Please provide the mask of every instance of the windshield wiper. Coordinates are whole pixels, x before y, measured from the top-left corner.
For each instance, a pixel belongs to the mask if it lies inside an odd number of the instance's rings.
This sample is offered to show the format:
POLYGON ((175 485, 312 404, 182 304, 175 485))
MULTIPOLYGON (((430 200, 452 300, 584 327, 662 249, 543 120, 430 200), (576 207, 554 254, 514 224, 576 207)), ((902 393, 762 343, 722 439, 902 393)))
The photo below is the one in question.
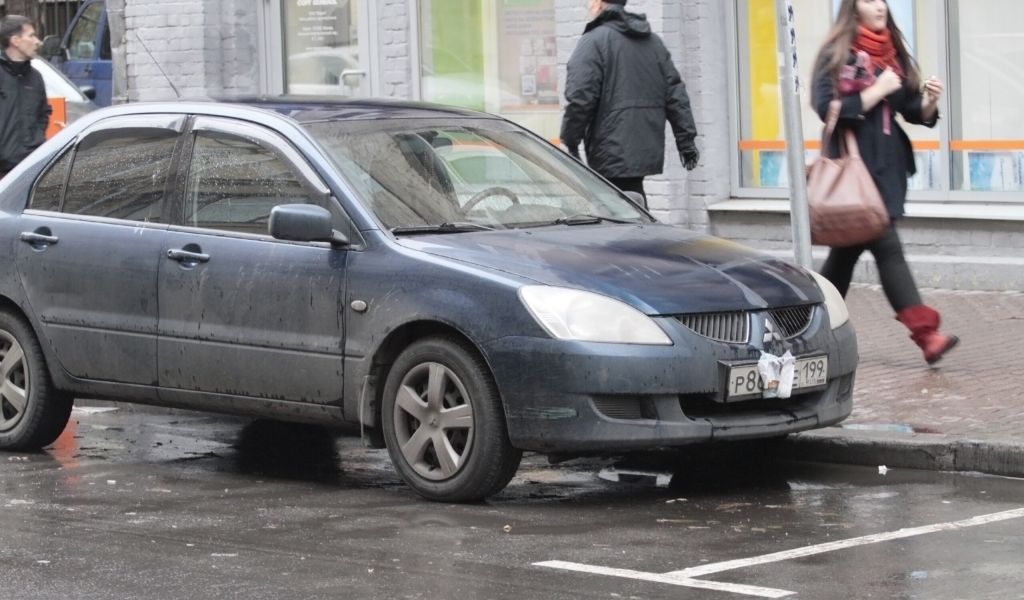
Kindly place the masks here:
POLYGON ((582 213, 560 218, 552 222, 553 225, 563 225, 570 226, 598 224, 602 222, 608 222, 622 224, 634 224, 639 221, 633 220, 629 220, 611 217, 588 214, 582 213))
POLYGON ((496 228, 481 224, 470 222, 446 222, 436 225, 427 225, 405 226, 395 227, 390 229, 391 233, 396 235, 407 234, 437 234, 458 233, 476 231, 492 231, 496 228))

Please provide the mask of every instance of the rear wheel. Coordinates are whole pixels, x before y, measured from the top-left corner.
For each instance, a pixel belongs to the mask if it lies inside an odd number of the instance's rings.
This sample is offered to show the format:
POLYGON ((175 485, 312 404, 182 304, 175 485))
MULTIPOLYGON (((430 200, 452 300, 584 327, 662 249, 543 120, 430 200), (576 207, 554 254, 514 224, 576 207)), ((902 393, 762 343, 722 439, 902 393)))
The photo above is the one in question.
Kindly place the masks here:
POLYGON ((501 400, 487 365, 476 351, 456 339, 437 337, 416 342, 399 355, 389 373, 384 392, 382 418, 386 444, 395 467, 409 486, 426 499, 452 502, 480 500, 501 491, 515 474, 521 458, 521 451, 514 449, 509 440, 501 400))
POLYGON ((71 397, 55 391, 50 380, 41 348, 30 326, 19 316, 5 310, 0 310, 0 449, 15 450, 37 450, 55 441, 67 424, 72 406, 71 397))

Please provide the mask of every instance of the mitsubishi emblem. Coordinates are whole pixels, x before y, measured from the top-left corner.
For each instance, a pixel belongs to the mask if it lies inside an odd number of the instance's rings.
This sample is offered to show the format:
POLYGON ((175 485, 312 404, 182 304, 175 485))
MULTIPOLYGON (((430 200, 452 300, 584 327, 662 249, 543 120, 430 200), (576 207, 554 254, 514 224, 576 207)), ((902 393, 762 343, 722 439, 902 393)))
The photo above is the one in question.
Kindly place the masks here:
POLYGON ((782 336, 777 329, 773 319, 766 317, 765 320, 765 325, 763 339, 763 344, 768 344, 772 342, 782 343, 784 340, 782 336))

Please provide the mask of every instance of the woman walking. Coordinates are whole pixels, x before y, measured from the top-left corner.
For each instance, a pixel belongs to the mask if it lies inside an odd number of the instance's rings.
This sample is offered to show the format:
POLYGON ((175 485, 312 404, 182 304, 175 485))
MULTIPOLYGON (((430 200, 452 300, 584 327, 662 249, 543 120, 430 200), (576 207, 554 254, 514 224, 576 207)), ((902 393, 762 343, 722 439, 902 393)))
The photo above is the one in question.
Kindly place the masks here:
POLYGON ((914 174, 916 169, 911 142, 894 117, 900 113, 907 122, 933 127, 938 121, 937 105, 944 88, 942 82, 934 76, 923 82, 916 63, 910 55, 901 32, 895 23, 885 0, 843 0, 834 26, 820 51, 815 65, 812 102, 822 119, 826 120, 831 103, 838 99, 841 105, 837 130, 826 150, 832 157, 838 154, 838 141, 846 129, 854 132, 863 159, 886 204, 892 223, 880 238, 867 244, 832 249, 822 271, 845 297, 858 259, 865 250, 870 250, 875 257, 883 289, 899 320, 911 331, 911 338, 922 350, 927 364, 934 364, 958 343, 958 337, 939 334, 940 314, 924 304, 905 259, 896 224, 903 215, 909 176, 914 174))

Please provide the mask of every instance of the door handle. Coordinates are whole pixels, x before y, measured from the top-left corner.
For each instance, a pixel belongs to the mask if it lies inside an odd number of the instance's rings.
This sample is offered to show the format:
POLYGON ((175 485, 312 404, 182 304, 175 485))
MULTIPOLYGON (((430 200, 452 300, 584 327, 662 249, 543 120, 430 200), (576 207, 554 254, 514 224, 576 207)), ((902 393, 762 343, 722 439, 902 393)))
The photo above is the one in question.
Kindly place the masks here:
POLYGON ((172 249, 167 251, 167 257, 172 260, 185 264, 207 263, 210 259, 210 255, 202 253, 188 251, 181 249, 172 249))
POLYGON ((351 88, 355 88, 360 86, 362 80, 367 76, 367 71, 360 69, 348 69, 343 71, 340 76, 340 81, 342 85, 351 88))
POLYGON ((34 246, 43 246, 54 245, 58 243, 59 238, 55 236, 31 232, 22 232, 20 236, 20 240, 34 246))

